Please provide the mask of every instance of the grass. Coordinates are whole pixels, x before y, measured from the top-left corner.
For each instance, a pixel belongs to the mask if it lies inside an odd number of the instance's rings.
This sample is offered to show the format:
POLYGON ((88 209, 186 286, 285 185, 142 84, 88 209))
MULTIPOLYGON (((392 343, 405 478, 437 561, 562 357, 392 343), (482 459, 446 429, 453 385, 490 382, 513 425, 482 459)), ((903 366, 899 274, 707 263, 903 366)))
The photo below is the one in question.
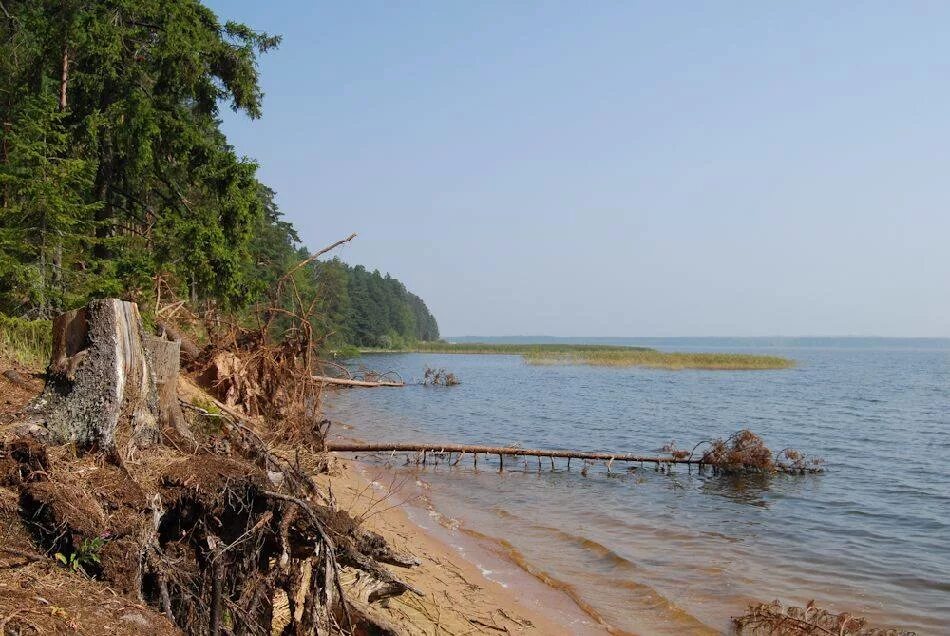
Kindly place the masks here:
POLYGON ((786 369, 795 366, 794 360, 774 356, 728 353, 699 353, 663 352, 644 347, 630 347, 607 345, 457 343, 433 342, 416 344, 405 351, 431 353, 448 353, 522 355, 528 364, 539 365, 563 364, 620 367, 644 367, 677 370, 684 369, 723 370, 757 370, 786 369))
POLYGON ((654 350, 622 351, 612 351, 556 353, 533 352, 524 355, 526 363, 537 365, 552 364, 579 364, 596 366, 627 367, 635 366, 676 370, 685 369, 726 370, 762 370, 791 368, 795 365, 793 360, 775 356, 727 353, 700 353, 662 352, 654 350))
POLYGON ((44 320, 26 320, 21 318, 11 317, 0 314, 0 353, 14 359, 21 364, 33 368, 40 368, 46 365, 49 359, 51 346, 51 322, 44 320))

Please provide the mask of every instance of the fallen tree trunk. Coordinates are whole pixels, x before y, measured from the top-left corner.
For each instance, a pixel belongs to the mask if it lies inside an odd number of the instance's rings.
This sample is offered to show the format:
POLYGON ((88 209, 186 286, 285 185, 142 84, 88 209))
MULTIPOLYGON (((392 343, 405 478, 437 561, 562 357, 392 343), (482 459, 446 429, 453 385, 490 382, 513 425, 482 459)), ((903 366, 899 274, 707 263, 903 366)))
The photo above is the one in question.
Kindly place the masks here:
POLYGON ((171 340, 179 343, 180 351, 180 359, 186 366, 191 364, 199 358, 201 353, 200 349, 190 340, 183 335, 180 331, 168 323, 160 321, 156 323, 156 328, 160 335, 165 335, 171 340))
POLYGON ((476 467, 479 454, 498 455, 500 468, 504 468, 505 457, 537 457, 539 472, 541 468, 541 458, 549 458, 552 471, 555 469, 555 458, 565 458, 569 469, 571 459, 578 459, 589 462, 605 461, 608 472, 614 462, 655 464, 658 471, 668 472, 673 464, 697 465, 701 471, 705 467, 710 467, 714 473, 759 473, 814 474, 823 472, 823 461, 819 458, 807 458, 804 453, 788 449, 783 450, 774 457, 757 436, 748 431, 741 431, 730 437, 732 444, 730 452, 713 452, 695 453, 696 449, 705 444, 712 444, 713 450, 726 443, 719 440, 712 442, 701 442, 691 451, 671 449, 669 455, 644 455, 628 453, 595 452, 558 449, 531 449, 514 446, 497 446, 454 444, 392 443, 374 443, 328 442, 325 447, 327 451, 372 453, 377 452, 407 452, 421 454, 421 463, 426 465, 428 452, 436 455, 449 454, 448 464, 457 465, 464 454, 472 454, 476 467), (742 440, 754 440, 755 444, 742 447, 742 440), (459 454, 454 463, 450 455, 454 453, 459 454))
POLYGON ((700 459, 641 455, 625 453, 612 453, 565 450, 533 449, 478 445, 448 444, 443 445, 411 443, 376 443, 372 444, 341 442, 328 442, 326 446, 328 451, 343 452, 399 452, 475 454, 521 456, 625 462, 639 462, 663 464, 690 464, 697 465, 702 463, 700 459))
POLYGON ((343 386, 366 387, 402 387, 406 385, 402 382, 384 380, 376 381, 359 380, 351 379, 337 378, 329 376, 313 376, 314 380, 325 384, 343 386))

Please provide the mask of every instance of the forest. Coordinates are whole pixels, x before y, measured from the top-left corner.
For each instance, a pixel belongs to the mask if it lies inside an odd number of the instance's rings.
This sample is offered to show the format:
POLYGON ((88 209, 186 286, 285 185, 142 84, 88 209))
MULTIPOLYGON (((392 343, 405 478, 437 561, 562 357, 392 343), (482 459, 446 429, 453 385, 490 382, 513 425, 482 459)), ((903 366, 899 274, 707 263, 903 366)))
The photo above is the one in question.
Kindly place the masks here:
MULTIPOLYGON (((275 192, 257 178, 257 165, 234 149, 221 129, 220 109, 225 106, 254 120, 262 116, 263 96, 258 79, 258 58, 280 44, 280 38, 235 22, 224 21, 197 0, 54 0, 2 0, 0 10, 0 314, 17 319, 46 319, 102 296, 137 301, 145 317, 160 301, 181 300, 196 314, 213 310, 251 321, 280 277, 309 254, 293 226, 278 209, 275 192)), ((313 261, 294 273, 297 300, 314 307, 313 326, 328 347, 356 346, 399 347, 418 340, 438 340, 438 325, 423 301, 395 278, 338 261, 313 261)))

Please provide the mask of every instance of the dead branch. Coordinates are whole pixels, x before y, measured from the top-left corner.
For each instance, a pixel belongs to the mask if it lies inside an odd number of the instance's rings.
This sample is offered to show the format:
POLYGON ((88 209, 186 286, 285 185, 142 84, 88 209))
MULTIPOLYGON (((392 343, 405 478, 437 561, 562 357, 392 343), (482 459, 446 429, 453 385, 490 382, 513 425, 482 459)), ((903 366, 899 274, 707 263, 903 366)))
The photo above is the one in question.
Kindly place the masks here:
POLYGON ((288 278, 301 268, 316 260, 317 258, 341 245, 349 242, 358 236, 356 233, 352 233, 348 237, 337 241, 334 243, 312 254, 298 263, 284 274, 280 280, 282 281, 288 278))
POLYGON ((480 445, 405 443, 375 443, 327 442, 327 450, 338 452, 383 452, 454 453, 500 455, 584 459, 623 462, 638 462, 666 464, 670 463, 685 464, 701 464, 700 460, 693 459, 643 455, 624 453, 613 453, 544 449, 529 449, 511 446, 507 447, 480 445))
MULTIPOLYGON (((721 472, 780 472, 792 474, 818 473, 824 471, 820 463, 806 463, 799 461, 789 463, 773 461, 767 447, 763 450, 768 462, 757 464, 741 454, 731 453, 720 455, 707 452, 699 459, 686 452, 671 452, 670 456, 599 452, 557 449, 528 449, 517 446, 501 446, 450 444, 431 444, 415 442, 360 443, 354 442, 333 441, 325 443, 327 451, 362 453, 385 452, 403 452, 418 453, 422 455, 422 464, 426 463, 428 453, 443 455, 447 453, 471 454, 477 463, 477 454, 498 455, 503 468, 505 456, 524 457, 537 457, 540 468, 541 458, 549 458, 554 469, 554 458, 579 459, 587 461, 605 461, 609 472, 612 463, 618 462, 655 464, 659 468, 674 464, 695 465, 701 468, 707 466, 721 472)), ((753 446, 753 458, 761 458, 762 452, 758 442, 753 446)), ((748 440, 749 431, 741 431, 730 438, 748 440)), ((458 461, 452 462, 450 456, 449 463, 454 466, 458 461)), ((799 457, 793 453, 790 458, 799 457)))
POLYGON ((338 378, 327 376, 313 376, 314 380, 323 384, 342 386, 365 387, 402 387, 406 385, 402 382, 390 381, 384 380, 374 381, 338 378))

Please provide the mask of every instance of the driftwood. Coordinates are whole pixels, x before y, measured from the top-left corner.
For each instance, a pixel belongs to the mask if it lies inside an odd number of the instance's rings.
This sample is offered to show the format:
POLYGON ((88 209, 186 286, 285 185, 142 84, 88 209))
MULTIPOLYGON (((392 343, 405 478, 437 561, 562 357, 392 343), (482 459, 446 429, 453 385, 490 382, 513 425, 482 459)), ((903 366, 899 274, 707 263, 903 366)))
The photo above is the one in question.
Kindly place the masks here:
MULTIPOLYGON (((659 471, 668 471, 673 464, 695 465, 701 470, 708 466, 716 473, 780 472, 790 474, 823 473, 820 460, 807 463, 803 461, 769 461, 767 465, 740 463, 730 455, 729 462, 720 462, 708 453, 697 455, 692 452, 672 450, 669 456, 548 449, 529 449, 516 446, 503 447, 498 446, 451 444, 389 443, 376 443, 326 442, 327 451, 363 453, 384 452, 407 452, 421 454, 421 464, 427 464, 427 454, 442 455, 449 453, 448 463, 455 467, 465 454, 471 454, 476 467, 479 454, 499 457, 500 469, 504 468, 505 457, 537 457, 539 472, 542 458, 550 459, 551 470, 555 469, 555 458, 567 459, 568 469, 572 458, 587 462, 604 461, 609 473, 614 463, 653 463, 659 471), (458 456, 453 462, 451 456, 455 452, 458 456)), ((787 450, 778 456, 793 459, 787 450)), ((793 451, 793 456, 803 458, 804 455, 793 451)), ((581 472, 586 475, 586 466, 581 472)), ((767 454, 768 449, 762 447, 767 454)))
MULTIPOLYGON (((418 563, 410 556, 398 553, 332 502, 296 454, 292 460, 273 452, 244 415, 223 404, 219 414, 192 405, 191 409, 220 419, 214 433, 188 427, 178 399, 179 342, 144 336, 136 304, 108 299, 59 317, 54 324, 54 343, 46 390, 30 410, 49 428, 40 435, 0 442, 0 480, 5 488, 15 488, 20 524, 28 528, 37 553, 70 555, 79 570, 108 584, 118 594, 143 599, 186 633, 212 636, 273 633, 277 624, 283 634, 386 633, 389 628, 372 603, 415 589, 380 564, 410 567, 418 563), (74 441, 77 453, 57 453, 54 470, 44 442, 74 441), (177 432, 193 441, 184 451, 173 435, 165 435, 171 446, 158 445, 160 420, 165 433, 177 432), (359 578, 358 589, 346 590, 339 579, 343 567, 359 578), (289 615, 275 615, 275 599, 287 598, 289 615), (89 457, 89 452, 106 451, 105 457, 89 457)), ((0 532, 0 541, 27 563, 37 559, 33 551, 10 545, 0 532)))
POLYGON ((402 387, 406 385, 402 382, 383 380, 373 381, 338 378, 329 376, 313 376, 314 380, 323 384, 343 386, 366 387, 402 387))
POLYGON ((398 452, 479 454, 506 456, 528 456, 542 458, 560 458, 615 462, 638 462, 662 464, 687 464, 698 465, 704 463, 698 458, 682 458, 619 453, 590 452, 570 450, 536 449, 529 449, 518 447, 508 447, 477 445, 449 444, 442 445, 411 443, 378 443, 372 444, 341 442, 327 442, 326 450, 338 452, 398 452))

